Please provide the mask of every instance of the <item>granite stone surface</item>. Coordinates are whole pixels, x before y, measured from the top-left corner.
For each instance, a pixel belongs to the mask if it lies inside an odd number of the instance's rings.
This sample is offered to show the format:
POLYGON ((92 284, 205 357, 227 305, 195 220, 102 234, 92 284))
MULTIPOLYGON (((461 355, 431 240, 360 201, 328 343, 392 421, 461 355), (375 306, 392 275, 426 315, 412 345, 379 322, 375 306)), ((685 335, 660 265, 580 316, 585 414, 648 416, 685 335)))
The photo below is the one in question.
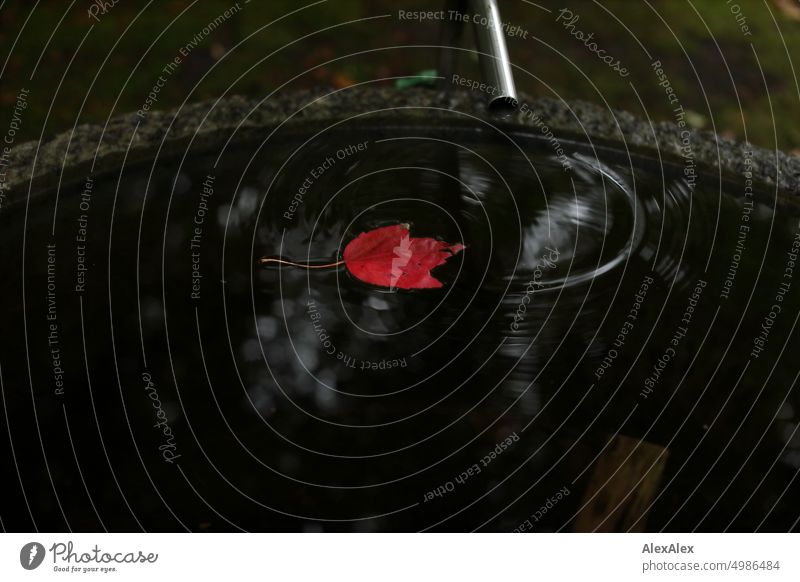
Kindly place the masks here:
MULTIPOLYGON (((260 100, 234 96, 220 100, 194 103, 172 111, 150 111, 142 117, 135 113, 114 117, 105 125, 82 125, 42 142, 28 142, 13 148, 6 178, 6 194, 9 201, 25 196, 29 188, 35 192, 56 186, 60 182, 114 169, 124 160, 128 163, 181 152, 190 144, 194 151, 213 150, 229 139, 262 139, 278 124, 284 123, 283 130, 317 125, 364 114, 385 116, 390 124, 395 119, 406 124, 418 119, 420 123, 453 122, 454 114, 468 124, 471 116, 495 122, 486 110, 485 94, 464 92, 445 92, 430 88, 395 89, 353 88, 334 90, 321 88, 273 96, 260 100)), ((652 124, 627 112, 611 110, 583 101, 563 102, 549 98, 520 95, 521 108, 505 124, 514 123, 541 131, 543 123, 557 134, 589 136, 591 140, 609 140, 640 151, 680 159, 688 146, 695 162, 704 167, 740 174, 745 171, 748 156, 754 179, 793 195, 800 195, 800 159, 782 153, 724 139, 710 132, 689 130, 667 122, 652 124)))

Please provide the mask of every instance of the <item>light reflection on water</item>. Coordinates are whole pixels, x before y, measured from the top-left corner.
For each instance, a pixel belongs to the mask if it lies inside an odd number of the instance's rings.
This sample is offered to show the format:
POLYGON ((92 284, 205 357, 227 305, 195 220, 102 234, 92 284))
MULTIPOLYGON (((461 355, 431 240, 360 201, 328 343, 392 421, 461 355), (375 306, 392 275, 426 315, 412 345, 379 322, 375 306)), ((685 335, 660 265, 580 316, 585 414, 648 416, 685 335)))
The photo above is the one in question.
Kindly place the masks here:
MULTIPOLYGON (((585 487, 586 467, 615 431, 670 447, 667 487, 650 514, 650 528, 689 529, 714 501, 717 507, 699 529, 750 528, 776 503, 768 521, 779 530, 796 517, 791 495, 777 497, 798 467, 797 399, 791 366, 751 362, 742 381, 738 381, 765 304, 748 296, 771 296, 782 273, 785 249, 797 227, 797 213, 788 206, 773 216, 767 191, 752 216, 749 253, 739 267, 732 297, 723 303, 718 297, 736 240, 742 205, 736 186, 720 196, 713 178, 692 191, 676 172, 596 160, 587 150, 569 155, 570 172, 541 145, 519 137, 529 159, 488 134, 460 134, 460 147, 426 139, 379 141, 368 134, 331 134, 307 145, 277 176, 275 172, 300 141, 264 149, 245 172, 251 146, 228 152, 219 167, 201 242, 201 299, 193 301, 189 250, 199 190, 214 158, 198 156, 188 166, 160 162, 147 195, 140 248, 137 231, 149 168, 127 169, 108 242, 116 177, 98 178, 92 212, 86 348, 104 441, 130 503, 152 529, 175 529, 175 518, 160 509, 145 470, 172 509, 191 525, 231 528, 216 512, 247 529, 421 529, 443 520, 442 529, 512 530, 563 485, 585 487), (298 260, 337 260, 344 245, 361 231, 396 222, 411 222, 413 234, 464 243, 468 248, 435 272, 447 284, 440 291, 387 291, 358 282, 345 270, 261 269, 255 261, 261 255, 283 255, 298 260), (160 461, 150 408, 137 383, 144 366, 143 351, 182 451, 181 469, 213 509, 200 502, 174 468, 160 461), (642 382, 666 347, 697 279, 709 282, 691 329, 651 398, 641 398, 642 382), (480 476, 434 503, 422 501, 426 492, 457 475, 514 431, 523 437, 480 476), (360 156, 333 166, 314 182, 291 220, 283 215, 310 168, 343 143, 370 141, 360 156), (645 275, 655 278, 634 326, 607 375, 598 380, 594 372, 611 349, 645 275), (748 495, 760 487, 774 493, 749 500, 751 509, 736 516, 748 495), (713 483, 726 483, 748 461, 724 497, 713 483), (115 359, 110 354, 110 312, 113 316, 115 359), (318 320, 309 315, 309 299, 317 306, 318 320), (138 462, 128 425, 144 460, 138 462)), ((84 373, 78 299, 69 288, 74 205, 66 191, 56 239, 63 250, 59 288, 66 361, 69 367, 69 415, 92 409, 84 373)), ((86 469, 107 496, 95 502, 111 506, 119 501, 103 458, 88 456, 86 469)), ((4 338, 6 385, 26 385, 25 357, 4 338)), ((579 506, 580 494, 568 497, 536 527, 542 530, 563 528, 579 506)), ((45 264, 32 252, 27 271, 30 305, 40 305, 45 264)), ((100 447, 94 423, 71 427, 80 451, 100 447)), ((38 422, 57 426, 64 412, 42 395, 38 422)), ((31 345, 42 348, 46 327, 36 311, 28 323, 31 345)), ((777 323, 770 341, 778 349, 787 338, 793 313, 777 323)), ((28 234, 29 249, 41 249, 50 235, 34 223, 28 234)), ((5 240, 16 240, 21 228, 9 212, 2 220, 5 240)), ((22 417, 32 412, 22 395, 9 394, 9 407, 22 417)), ((74 467, 51 454, 59 479, 74 478, 74 467)), ((33 365, 34 384, 47 394, 47 368, 33 365)), ((78 493, 65 493, 62 502, 72 512, 86 505, 78 493)), ((62 440, 56 432, 44 437, 49 450, 58 451, 62 440)), ((55 513, 39 522, 46 529, 62 528, 55 513)), ((122 515, 106 525, 130 529, 130 516, 122 515)), ((46 198, 30 214, 47 214, 46 198)), ((18 316, 9 315, 10 329, 21 329, 18 316)), ((36 495, 49 498, 43 484, 36 495)))

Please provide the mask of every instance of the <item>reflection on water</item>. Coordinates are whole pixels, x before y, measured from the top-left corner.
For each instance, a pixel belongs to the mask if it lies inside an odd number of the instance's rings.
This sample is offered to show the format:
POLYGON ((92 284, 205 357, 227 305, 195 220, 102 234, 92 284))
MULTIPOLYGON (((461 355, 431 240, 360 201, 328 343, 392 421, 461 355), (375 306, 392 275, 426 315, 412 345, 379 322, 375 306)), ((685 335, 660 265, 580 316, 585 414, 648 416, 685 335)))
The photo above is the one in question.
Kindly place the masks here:
POLYGON ((56 211, 52 192, 0 214, 3 264, 10 277, 4 289, 3 394, 19 478, 3 521, 8 529, 40 529, 257 530, 512 530, 535 514, 534 531, 570 530, 595 461, 615 433, 668 448, 670 458, 647 522, 648 529, 790 529, 796 521, 800 443, 791 335, 797 314, 797 290, 791 285, 779 296, 798 226, 798 210, 760 189, 748 211, 742 184, 730 183, 720 195, 716 179, 700 180, 692 192, 678 168, 636 167, 574 146, 566 165, 537 141, 482 132, 456 132, 445 141, 437 131, 412 127, 388 137, 378 132, 327 132, 311 140, 287 137, 278 145, 243 144, 220 155, 200 155, 125 169, 122 175, 95 176, 88 200, 83 182, 61 191, 56 211), (397 222, 411 222, 413 234, 464 243, 468 248, 435 271, 446 287, 431 291, 390 291, 357 281, 344 270, 263 269, 256 264, 261 255, 281 255, 301 262, 338 260, 344 245, 362 231, 397 222), (564 487, 571 492, 544 514, 536 512, 564 487), (759 356, 751 355, 765 324, 770 328, 759 356), (773 303, 784 308, 770 319, 773 303))

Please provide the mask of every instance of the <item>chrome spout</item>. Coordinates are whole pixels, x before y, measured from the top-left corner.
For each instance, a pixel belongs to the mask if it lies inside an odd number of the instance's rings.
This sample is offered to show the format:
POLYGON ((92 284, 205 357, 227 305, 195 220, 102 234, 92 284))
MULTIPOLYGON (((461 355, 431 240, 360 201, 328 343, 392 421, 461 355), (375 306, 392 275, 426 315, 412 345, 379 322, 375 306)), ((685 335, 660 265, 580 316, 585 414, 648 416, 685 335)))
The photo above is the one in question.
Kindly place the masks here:
POLYGON ((440 37, 440 54, 439 71, 444 78, 443 82, 449 87, 455 65, 455 51, 451 49, 458 46, 463 22, 473 22, 475 40, 483 83, 492 88, 487 105, 489 111, 500 114, 509 114, 517 108, 517 95, 500 14, 496 0, 448 0, 445 7, 448 17, 443 24, 440 37))
POLYGON ((515 110, 517 106, 517 95, 500 14, 496 0, 470 0, 469 4, 474 15, 473 20, 477 48, 479 52, 479 62, 484 81, 495 89, 495 94, 491 96, 488 106, 489 110, 498 113, 509 113, 515 110))

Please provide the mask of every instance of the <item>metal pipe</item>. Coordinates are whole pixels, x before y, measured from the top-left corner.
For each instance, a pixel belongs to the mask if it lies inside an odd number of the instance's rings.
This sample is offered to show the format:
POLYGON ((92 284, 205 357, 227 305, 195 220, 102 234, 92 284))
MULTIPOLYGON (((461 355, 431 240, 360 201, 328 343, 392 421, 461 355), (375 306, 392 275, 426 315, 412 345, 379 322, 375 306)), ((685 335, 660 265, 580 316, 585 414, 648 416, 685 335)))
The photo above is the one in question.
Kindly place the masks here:
POLYGON ((517 95, 503 29, 502 22, 496 0, 470 0, 469 4, 472 14, 481 71, 485 82, 496 89, 488 104, 489 110, 498 113, 512 113, 517 107, 517 95))
MULTIPOLYGON (((442 20, 439 36, 438 75, 443 78, 440 81, 440 86, 448 95, 453 89, 452 76, 455 71, 458 52, 461 43, 463 28, 463 22, 457 18, 447 18, 442 20)), ((466 9, 466 0, 446 0, 444 10, 445 14, 464 14, 466 9)))

